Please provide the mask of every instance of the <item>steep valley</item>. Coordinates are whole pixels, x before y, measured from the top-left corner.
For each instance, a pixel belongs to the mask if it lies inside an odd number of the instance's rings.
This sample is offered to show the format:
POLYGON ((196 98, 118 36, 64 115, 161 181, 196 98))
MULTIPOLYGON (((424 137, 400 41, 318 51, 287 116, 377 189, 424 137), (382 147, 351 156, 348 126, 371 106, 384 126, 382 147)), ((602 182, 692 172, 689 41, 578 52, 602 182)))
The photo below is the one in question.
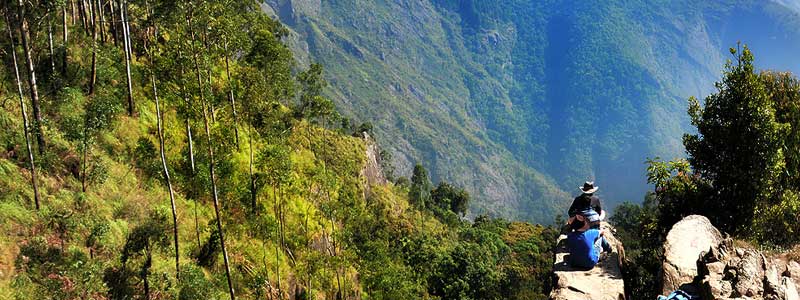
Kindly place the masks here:
POLYGON ((415 162, 425 162, 435 180, 449 180, 466 188, 478 198, 471 212, 548 223, 565 208, 576 187, 586 179, 596 179, 609 208, 623 201, 639 202, 646 190, 644 160, 656 157, 668 159, 684 156, 681 135, 691 131, 685 111, 688 96, 704 97, 712 91, 731 48, 738 40, 751 46, 761 67, 788 71, 798 67, 798 15, 796 3, 788 1, 726 1, 702 4, 692 1, 608 1, 603 3, 517 0, 499 1, 336 1, 268 0, 262 8, 285 23, 291 31, 288 41, 302 66, 316 60, 324 65, 330 87, 326 92, 353 121, 373 123, 378 141, 391 151, 398 176, 409 176, 415 162))

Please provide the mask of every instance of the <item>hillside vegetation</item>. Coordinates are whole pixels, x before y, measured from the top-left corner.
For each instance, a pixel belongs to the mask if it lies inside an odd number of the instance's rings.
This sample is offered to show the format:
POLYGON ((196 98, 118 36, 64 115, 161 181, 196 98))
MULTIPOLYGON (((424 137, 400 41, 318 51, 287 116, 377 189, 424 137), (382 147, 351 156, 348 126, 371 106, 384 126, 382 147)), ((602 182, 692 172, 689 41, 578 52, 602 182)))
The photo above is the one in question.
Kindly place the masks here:
POLYGON ((0 133, 0 299, 545 299, 554 229, 547 227, 480 216, 469 223, 464 217, 469 203, 476 200, 458 186, 438 181, 435 187, 421 164, 409 182, 381 183, 364 175, 368 164, 375 169, 370 139, 364 137, 369 125, 357 126, 338 116, 332 102, 321 95, 325 82, 321 65, 295 66, 293 55, 282 41, 288 31, 279 23, 262 14, 256 2, 240 1, 24 1, 3 4, 2 47, 0 133))
POLYGON ((452 181, 467 188, 480 199, 471 207, 474 214, 486 213, 546 223, 563 210, 583 180, 594 179, 602 187, 600 191, 609 208, 625 201, 638 201, 647 189, 644 163, 648 157, 676 158, 685 156, 680 135, 692 130, 685 112, 685 99, 692 95, 703 97, 712 91, 727 56, 727 48, 741 39, 762 55, 761 66, 782 70, 800 64, 795 52, 800 51, 799 12, 777 1, 620 1, 582 2, 554 0, 455 1, 447 0, 409 1, 329 1, 267 0, 267 9, 288 26, 292 48, 304 64, 313 59, 322 63, 330 70, 325 77, 332 83, 325 94, 341 106, 344 114, 353 119, 373 122, 377 136, 396 162, 398 176, 410 176, 415 161, 426 162, 434 178, 452 181))

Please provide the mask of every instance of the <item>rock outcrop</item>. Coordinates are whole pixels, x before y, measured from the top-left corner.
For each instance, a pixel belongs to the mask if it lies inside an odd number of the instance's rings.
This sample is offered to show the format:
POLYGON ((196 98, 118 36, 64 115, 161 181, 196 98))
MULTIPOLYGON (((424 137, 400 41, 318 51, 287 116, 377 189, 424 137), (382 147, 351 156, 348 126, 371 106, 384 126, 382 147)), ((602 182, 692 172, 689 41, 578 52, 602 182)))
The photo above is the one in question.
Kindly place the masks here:
POLYGON ((381 161, 380 150, 377 144, 371 136, 366 132, 362 132, 363 138, 366 143, 366 164, 362 170, 362 175, 367 179, 367 188, 373 185, 382 185, 387 183, 387 179, 384 175, 381 165, 381 161))
POLYGON ((731 238, 723 238, 719 231, 711 225, 707 218, 697 215, 687 217, 675 224, 668 234, 664 247, 665 260, 663 264, 663 294, 665 295, 679 288, 697 293, 702 299, 715 300, 749 299, 756 300, 799 300, 797 287, 800 282, 800 264, 782 255, 770 255, 743 245, 738 247, 731 238))
POLYGON ((701 253, 708 250, 712 247, 717 246, 722 240, 722 234, 711 223, 705 216, 693 215, 687 217, 673 225, 667 236, 664 246, 664 251, 665 259, 662 266, 663 273, 662 280, 662 294, 667 295, 684 284, 691 283, 697 275, 697 261, 701 253))
POLYGON ((624 249, 621 244, 613 235, 613 229, 608 223, 602 223, 601 228, 605 230, 605 236, 614 251, 608 255, 596 266, 590 270, 579 270, 571 268, 566 260, 568 253, 566 246, 566 235, 561 235, 558 240, 554 267, 554 285, 550 296, 550 300, 625 300, 625 292, 621 266, 621 262, 624 257, 624 249))

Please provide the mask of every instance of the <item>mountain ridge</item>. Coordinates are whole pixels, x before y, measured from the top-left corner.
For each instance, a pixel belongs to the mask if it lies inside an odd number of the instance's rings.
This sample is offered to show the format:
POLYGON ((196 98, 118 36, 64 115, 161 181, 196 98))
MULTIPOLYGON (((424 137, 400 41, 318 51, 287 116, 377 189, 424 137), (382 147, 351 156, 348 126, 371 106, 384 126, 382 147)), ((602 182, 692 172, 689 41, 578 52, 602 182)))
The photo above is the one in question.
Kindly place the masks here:
MULTIPOLYGON (((642 174, 647 157, 683 157, 681 134, 691 131, 684 113, 688 96, 702 98, 711 92, 727 54, 727 47, 736 46, 730 35, 743 11, 751 13, 755 30, 740 37, 754 39, 753 49, 767 57, 800 48, 790 45, 785 51, 756 36, 800 19, 796 14, 782 10, 780 2, 728 1, 700 4, 688 2, 573 4, 561 1, 534 2, 519 0, 491 3, 479 1, 396 1, 375 3, 268 0, 263 8, 289 26, 294 52, 325 64, 331 88, 327 93, 352 119, 374 123, 378 139, 391 151, 399 174, 407 176, 416 161, 428 162, 435 180, 447 180, 462 185, 482 199, 472 211, 548 223, 567 205, 576 185, 589 178, 603 185, 602 194, 611 208, 620 202, 640 199, 648 187, 642 174)), ((766 58, 766 67, 780 66, 766 58)))

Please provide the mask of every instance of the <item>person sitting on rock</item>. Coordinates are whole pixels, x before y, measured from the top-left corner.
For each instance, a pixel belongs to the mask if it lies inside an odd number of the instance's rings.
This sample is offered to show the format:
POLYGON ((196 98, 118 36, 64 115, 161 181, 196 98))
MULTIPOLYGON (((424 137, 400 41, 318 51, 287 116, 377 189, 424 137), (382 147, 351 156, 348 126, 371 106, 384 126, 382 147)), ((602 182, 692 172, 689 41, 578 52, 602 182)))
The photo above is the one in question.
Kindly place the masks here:
MULTIPOLYGON (((583 221, 583 227, 571 232, 567 236, 567 245, 569 253, 568 263, 573 267, 583 269, 591 269, 599 262, 601 253, 605 252, 609 253, 612 252, 611 246, 603 236, 603 232, 599 229, 591 227, 591 222, 583 221)), ((583 219, 583 215, 577 215, 576 219, 583 219)))
POLYGON ((573 231, 583 227, 584 220, 589 223, 589 228, 599 229, 600 222, 605 219, 605 212, 602 208, 600 198, 593 194, 600 188, 591 181, 586 181, 583 186, 579 188, 582 192, 582 194, 574 199, 568 211, 569 218, 567 223, 573 231), (575 218, 579 215, 583 216, 582 220, 575 218))

